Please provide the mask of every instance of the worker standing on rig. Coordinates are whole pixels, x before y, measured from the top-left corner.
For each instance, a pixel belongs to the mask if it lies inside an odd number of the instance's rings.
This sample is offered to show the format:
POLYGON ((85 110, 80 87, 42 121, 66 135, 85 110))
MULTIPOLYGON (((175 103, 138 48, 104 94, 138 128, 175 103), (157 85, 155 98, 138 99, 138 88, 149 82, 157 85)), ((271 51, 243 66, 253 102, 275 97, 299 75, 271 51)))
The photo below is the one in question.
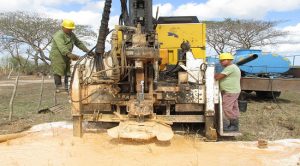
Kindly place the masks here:
POLYGON ((215 79, 220 81, 220 89, 222 94, 223 102, 222 101, 224 115, 225 115, 223 123, 224 128, 223 126, 224 131, 238 131, 239 129, 239 120, 238 122, 239 115, 238 98, 241 91, 240 82, 241 76, 241 72, 237 65, 233 64, 232 61, 234 59, 232 54, 230 53, 222 53, 219 57, 220 63, 224 68, 222 72, 220 73, 215 74, 215 79))
POLYGON ((52 43, 52 47, 50 53, 51 64, 52 70, 54 74, 54 80, 56 87, 56 92, 68 91, 68 78, 70 75, 70 68, 71 60, 77 60, 81 57, 77 55, 72 53, 72 52, 74 45, 80 49, 85 52, 89 52, 89 51, 85 45, 80 41, 72 31, 74 28, 75 30, 75 25, 74 21, 68 19, 64 19, 61 25, 62 29, 56 32, 53 37, 52 43), (64 76, 64 82, 65 86, 63 88, 62 84, 61 77, 64 76))

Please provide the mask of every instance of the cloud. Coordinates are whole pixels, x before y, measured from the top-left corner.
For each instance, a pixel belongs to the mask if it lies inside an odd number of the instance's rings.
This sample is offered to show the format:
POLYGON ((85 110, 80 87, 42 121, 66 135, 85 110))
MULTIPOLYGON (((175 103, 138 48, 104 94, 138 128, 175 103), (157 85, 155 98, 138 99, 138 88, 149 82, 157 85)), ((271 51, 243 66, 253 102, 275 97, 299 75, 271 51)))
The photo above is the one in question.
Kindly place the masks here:
POLYGON ((4 0, 0 0, 0 11, 14 11, 18 10, 27 11, 38 11, 41 9, 39 8, 52 7, 58 7, 59 5, 74 4, 85 4, 89 3, 90 0, 63 0, 65 1, 57 0, 8 0, 10 1, 4 0))
POLYGON ((99 28, 101 17, 101 13, 97 12, 89 11, 85 10, 66 12, 59 10, 48 10, 47 15, 52 18, 59 19, 64 19, 66 18, 74 20, 76 24, 89 25, 95 30, 99 28))
MULTIPOLYGON (((233 18, 256 19, 262 19, 269 12, 274 11, 281 12, 294 10, 300 8, 300 0, 284 0, 286 1, 278 0, 266 0, 262 1, 244 0, 208 0, 207 2, 203 3, 190 2, 180 5, 174 10, 168 10, 168 12, 162 12, 161 15, 162 16, 178 15, 183 16, 189 15, 198 16, 200 20, 217 19, 229 17, 233 18)), ((171 5, 169 8, 174 8, 171 4, 167 3, 169 5, 171 5)), ((161 7, 167 4, 160 4, 161 7)))
POLYGON ((290 42, 288 43, 300 44, 300 23, 296 24, 298 25, 292 26, 288 26, 283 28, 282 30, 288 32, 288 36, 283 39, 285 41, 290 42))
POLYGON ((94 30, 97 30, 99 27, 101 18, 102 10, 104 6, 104 0, 97 1, 87 0, 63 0, 65 1, 57 0, 42 0, 44 1, 38 0, 12 0, 8 1, 0 0, 0 11, 4 12, 9 11, 28 11, 33 12, 42 13, 49 17, 57 19, 61 19, 68 18, 74 20, 76 24, 91 25, 94 30), (78 5, 78 4, 82 6, 80 10, 66 11, 59 9, 63 5, 68 5, 72 6, 73 5, 78 5))
POLYGON ((172 13, 173 5, 169 3, 165 3, 167 4, 157 4, 153 5, 153 15, 155 18, 157 9, 159 6, 159 11, 158 15, 159 14, 158 16, 171 16, 169 15, 174 13, 172 13))
MULTIPOLYGON (((165 3, 155 4, 153 7, 153 16, 155 16, 157 7, 159 6, 159 16, 184 16, 189 15, 198 16, 199 20, 219 20, 224 18, 253 19, 262 19, 270 12, 285 12, 300 9, 300 0, 266 0, 262 1, 244 0, 209 0, 205 2, 198 3, 191 0, 190 2, 186 1, 181 1, 183 4, 175 6, 171 3, 165 3)), ((0 11, 13 11, 22 10, 43 13, 52 18, 60 19, 69 18, 74 20, 78 24, 91 25, 97 33, 100 25, 101 16, 104 4, 104 0, 95 1, 93 0, 18 0, 0 0, 0 11), (67 5, 71 6, 74 5, 81 6, 79 10, 67 11, 62 10, 61 7, 67 5)), ((266 51, 269 51, 287 54, 291 54, 300 53, 300 22, 299 24, 282 28, 282 30, 291 32, 290 34, 284 38, 277 39, 282 43, 275 47, 265 47, 266 51)), ((114 15, 110 16, 109 29, 113 28, 118 22, 118 15, 114 15)))
POLYGON ((271 52, 275 52, 279 53, 283 55, 296 55, 296 54, 300 55, 300 23, 296 24, 298 25, 293 26, 289 26, 285 27, 282 29, 280 30, 288 32, 288 35, 277 39, 278 40, 280 44, 278 44, 275 46, 269 46, 262 48, 266 51, 271 52))
POLYGON ((104 7, 104 3, 105 1, 103 0, 102 1, 98 1, 94 2, 95 1, 89 2, 82 8, 82 10, 91 11, 97 12, 99 13, 104 7))

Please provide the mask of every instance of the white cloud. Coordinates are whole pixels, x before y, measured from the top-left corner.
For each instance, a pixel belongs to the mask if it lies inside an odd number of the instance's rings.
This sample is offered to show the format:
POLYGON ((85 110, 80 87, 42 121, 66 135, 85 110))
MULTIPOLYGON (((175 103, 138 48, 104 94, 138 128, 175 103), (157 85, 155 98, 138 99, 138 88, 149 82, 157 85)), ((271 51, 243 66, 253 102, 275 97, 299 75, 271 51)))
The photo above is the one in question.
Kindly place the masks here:
POLYGON ((38 0, 33 0, 33 1, 38 3, 42 5, 49 5, 53 6, 63 4, 70 4, 74 3, 83 4, 89 3, 89 0, 62 0, 64 1, 60 0, 42 0, 44 1, 38 0))
POLYGON ((33 11, 40 11, 40 8, 51 7, 55 7, 59 5, 73 4, 85 4, 89 3, 90 0, 63 0, 65 1, 59 0, 8 0, 10 1, 4 0, 0 0, 0 11, 14 11, 18 10, 33 11))
POLYGON ((292 26, 288 26, 282 29, 284 31, 288 32, 288 36, 283 39, 284 40, 288 42, 286 43, 300 44, 300 23, 296 24, 298 25, 292 26))
MULTIPOLYGON (((300 8, 300 0, 284 0, 286 1, 278 0, 266 0, 262 1, 244 0, 208 0, 207 2, 203 3, 188 2, 188 3, 178 6, 175 10, 161 13, 162 16, 173 15, 189 15, 198 16, 201 20, 221 18, 231 17, 236 18, 243 18, 247 19, 251 18, 256 19, 262 19, 268 12, 273 11, 288 11, 300 8)), ((162 4, 161 6, 166 5, 162 4)))
POLYGON ((47 15, 52 18, 59 19, 64 19, 66 18, 74 20, 76 24, 91 25, 94 30, 96 30, 99 26, 100 25, 101 13, 99 12, 87 11, 85 10, 66 12, 59 10, 48 10, 47 15))
POLYGON ((173 7, 172 4, 168 3, 164 4, 159 4, 153 5, 153 14, 154 18, 156 16, 157 8, 158 7, 159 7, 159 11, 158 16, 170 16, 170 14, 174 14, 172 12, 173 7))
POLYGON ((280 44, 275 45, 277 46, 272 46, 264 47, 263 49, 266 51, 270 52, 274 52, 279 53, 283 55, 296 55, 296 54, 300 55, 300 23, 296 24, 298 25, 292 26, 288 26, 283 28, 282 30, 288 32, 288 35, 280 38, 276 40, 280 41, 280 44))
MULTIPOLYGON (((203 3, 197 3, 191 0, 190 2, 186 1, 181 1, 183 4, 176 7, 171 3, 155 4, 153 8, 153 16, 155 16, 157 7, 159 5, 159 16, 175 16, 192 15, 198 16, 199 20, 203 20, 220 19, 228 17, 234 18, 245 19, 253 18, 254 19, 263 19, 268 12, 275 11, 281 12, 294 10, 300 8, 300 0, 266 0, 262 1, 244 0, 209 0, 203 3)), ((91 25, 97 33, 99 29, 102 11, 104 4, 104 0, 95 1, 91 0, 17 0, 0 0, 0 11, 9 11, 24 10, 44 13, 50 17, 58 19, 71 18, 78 24, 82 24, 91 25), (58 8, 58 6, 72 4, 82 5, 81 9, 76 11, 64 11, 58 8)), ((269 51, 286 54, 291 54, 300 53, 300 22, 298 25, 290 26, 283 28, 282 30, 291 32, 290 34, 281 40, 281 44, 275 47, 265 47, 266 51, 269 51)), ((116 15, 110 17, 109 28, 113 28, 118 22, 118 16, 116 15)))
POLYGON ((91 11, 97 12, 99 13, 104 7, 104 3, 105 1, 103 0, 102 1, 98 1, 94 2, 96 1, 89 2, 85 5, 86 6, 82 8, 82 10, 91 11))
POLYGON ((19 11, 19 10, 32 12, 43 13, 52 18, 59 19, 63 19, 68 18, 74 20, 76 24, 91 25, 95 31, 99 28, 103 6, 105 5, 103 0, 98 1, 86 0, 63 0, 65 1, 57 0, 42 0, 44 1, 38 0, 12 0, 8 1, 0 0, 0 11, 19 11), (61 5, 66 5, 69 4, 79 4, 83 7, 78 11, 64 11, 57 8, 61 5))

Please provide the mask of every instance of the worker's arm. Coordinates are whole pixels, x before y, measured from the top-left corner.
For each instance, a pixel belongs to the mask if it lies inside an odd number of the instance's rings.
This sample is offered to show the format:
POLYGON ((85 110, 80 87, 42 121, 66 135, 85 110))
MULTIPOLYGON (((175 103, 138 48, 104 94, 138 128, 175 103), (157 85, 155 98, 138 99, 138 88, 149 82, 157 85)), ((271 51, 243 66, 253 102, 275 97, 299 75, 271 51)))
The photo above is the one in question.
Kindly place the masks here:
POLYGON ((221 73, 214 74, 216 75, 214 76, 216 80, 220 80, 228 76, 233 72, 233 68, 229 66, 230 67, 225 67, 221 73))
POLYGON ((75 61, 79 59, 81 57, 77 55, 72 53, 68 53, 67 55, 71 60, 75 60, 75 61))
POLYGON ((78 39, 74 33, 73 36, 75 46, 82 50, 84 52, 88 52, 89 51, 87 47, 83 44, 83 42, 78 39))
POLYGON ((214 78, 217 80, 220 80, 226 77, 227 75, 220 73, 216 73, 218 74, 215 74, 214 78))

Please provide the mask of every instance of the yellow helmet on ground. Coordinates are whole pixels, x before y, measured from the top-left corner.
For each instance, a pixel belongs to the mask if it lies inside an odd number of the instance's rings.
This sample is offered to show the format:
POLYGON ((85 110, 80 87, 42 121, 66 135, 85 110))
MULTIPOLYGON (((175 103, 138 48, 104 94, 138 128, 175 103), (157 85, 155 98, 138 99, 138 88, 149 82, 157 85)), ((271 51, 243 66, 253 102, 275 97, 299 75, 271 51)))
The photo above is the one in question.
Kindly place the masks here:
POLYGON ((222 53, 219 55, 219 59, 222 60, 233 60, 234 58, 232 54, 230 53, 222 53))
POLYGON ((75 24, 73 20, 68 19, 64 19, 61 25, 63 27, 67 29, 75 29, 75 24))

